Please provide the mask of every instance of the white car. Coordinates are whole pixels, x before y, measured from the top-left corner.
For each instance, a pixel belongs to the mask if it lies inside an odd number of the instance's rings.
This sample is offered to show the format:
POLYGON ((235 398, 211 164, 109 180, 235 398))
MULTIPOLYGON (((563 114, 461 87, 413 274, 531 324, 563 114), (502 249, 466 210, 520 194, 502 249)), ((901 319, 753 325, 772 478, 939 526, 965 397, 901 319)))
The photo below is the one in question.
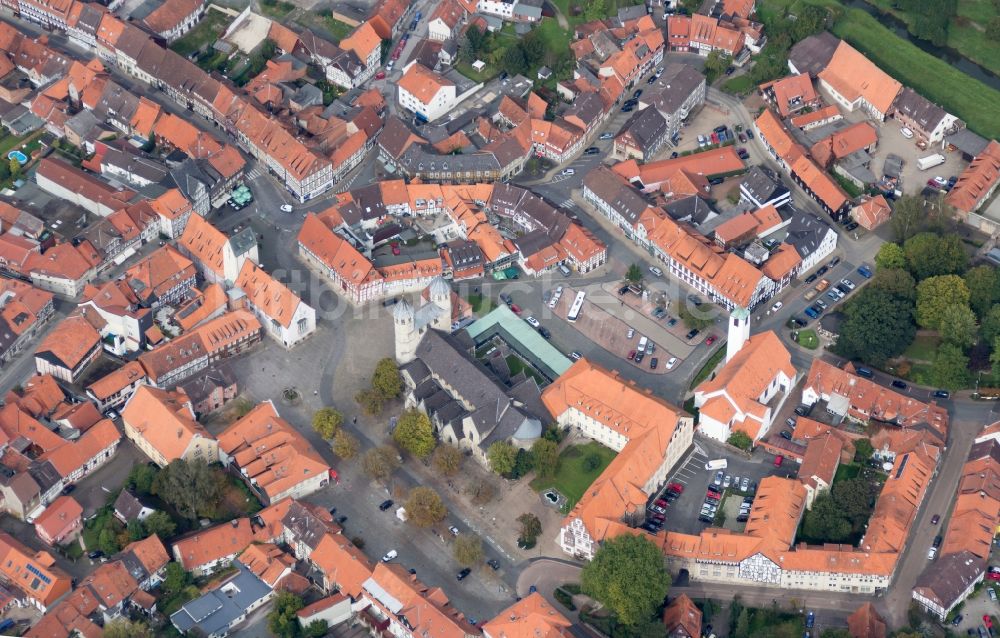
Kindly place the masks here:
POLYGON ((675 357, 671 357, 666 364, 666 369, 670 370, 671 369, 677 364, 678 359, 675 357))
POLYGON ((290 213, 293 211, 293 207, 289 204, 285 204, 280 206, 280 208, 281 212, 290 213))
POLYGON ((948 182, 944 177, 940 176, 935 176, 934 175, 933 180, 938 186, 942 188, 946 186, 948 182))
POLYGON ((567 176, 571 176, 575 174, 575 169, 571 168, 567 168, 562 171, 562 174, 567 176))
POLYGON ((388 563, 396 558, 398 554, 396 550, 391 550, 381 558, 382 562, 388 563))
POLYGON ((850 290, 854 290, 856 286, 852 280, 845 278, 841 280, 841 283, 850 290))
POLYGON ((450 533, 454 536, 458 536, 459 532, 458 528, 454 526, 450 526, 449 529, 450 533))
POLYGON ((629 328, 627 332, 627 339, 631 340, 634 336, 635 332, 634 328, 629 328))
POLYGON ((526 322, 533 327, 536 328, 540 327, 540 324, 537 319, 536 319, 532 316, 527 316, 525 319, 526 322))
POLYGON ((936 557, 937 549, 937 548, 932 546, 929 550, 927 556, 928 560, 932 560, 936 557))
POLYGON ((772 305, 771 310, 775 312, 782 308, 783 304, 782 302, 778 301, 772 305))
POLYGON ((607 132, 608 133, 602 133, 599 137, 600 140, 606 140, 611 139, 615 136, 611 133, 607 132))
POLYGON ((907 127, 903 127, 899 130, 902 136, 907 139, 913 139, 914 135, 913 131, 907 127))
POLYGON ((658 277, 662 277, 664 275, 663 274, 662 270, 655 266, 649 266, 649 271, 653 274, 658 277))

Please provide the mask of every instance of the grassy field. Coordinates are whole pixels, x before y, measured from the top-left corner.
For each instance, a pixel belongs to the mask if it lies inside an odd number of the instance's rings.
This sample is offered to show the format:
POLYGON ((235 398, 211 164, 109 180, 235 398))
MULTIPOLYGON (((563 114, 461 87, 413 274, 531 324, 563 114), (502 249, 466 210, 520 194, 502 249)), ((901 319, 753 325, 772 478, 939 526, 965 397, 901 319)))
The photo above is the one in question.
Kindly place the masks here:
POLYGON ((479 293, 475 293, 473 294, 469 294, 466 299, 470 304, 474 313, 478 315, 483 315, 492 310, 495 306, 491 299, 479 293))
POLYGON ((222 34, 232 21, 232 17, 217 10, 208 10, 198 25, 184 36, 173 43, 170 48, 180 55, 186 57, 205 46, 210 45, 222 34))
POLYGON ((295 5, 290 2, 282 0, 261 0, 260 5, 260 12, 264 15, 273 19, 280 20, 285 17, 295 9, 295 5))
POLYGON ((537 478, 531 482, 532 489, 539 492, 554 486, 567 500, 567 509, 571 509, 579 500, 592 483, 604 470, 617 455, 614 451, 595 442, 590 442, 585 444, 568 447, 560 453, 558 470, 555 476, 543 479, 537 478), (588 460, 592 457, 600 462, 592 467, 588 467, 588 460))
POLYGON ((718 349, 698 372, 692 380, 690 388, 693 389, 709 376, 715 368, 724 357, 726 353, 725 343, 717 345, 718 349))
POLYGON ((937 348, 940 342, 940 338, 936 336, 917 336, 907 349, 904 351, 903 356, 911 360, 915 361, 932 362, 935 356, 937 348))
POLYGON ((855 478, 859 475, 861 469, 859 465, 851 463, 853 464, 843 464, 839 465, 833 481, 834 485, 838 482, 855 478))
POLYGON ((805 330, 798 331, 798 337, 797 342, 802 346, 809 349, 816 349, 819 345, 819 340, 816 331, 812 329, 805 330))
POLYGON ((971 129, 989 138, 1000 138, 1000 92, 987 86, 895 35, 870 15, 859 9, 848 10, 835 26, 834 33, 862 51, 885 71, 907 86, 911 87, 925 97, 941 105, 948 111, 965 120, 971 129))
MULTIPOLYGON (((992 0, 960 0, 958 4, 958 15, 951 20, 948 31, 947 47, 955 50, 968 59, 1000 75, 1000 43, 986 37, 985 26, 998 13, 992 0)), ((864 0, 881 11, 892 15, 909 25, 913 20, 913 16, 896 8, 891 0, 864 0)))
POLYGON ((530 366, 516 355, 510 354, 506 359, 509 370, 512 377, 522 372, 530 378, 534 379, 537 384, 541 386, 545 383, 544 379, 530 366))
POLYGON ((748 75, 743 75, 726 80, 722 85, 722 89, 727 92, 736 95, 746 95, 750 93, 756 88, 748 75))
POLYGON ((323 19, 323 24, 327 29, 335 40, 338 43, 349 35, 353 31, 353 27, 332 17, 332 15, 328 15, 323 19))

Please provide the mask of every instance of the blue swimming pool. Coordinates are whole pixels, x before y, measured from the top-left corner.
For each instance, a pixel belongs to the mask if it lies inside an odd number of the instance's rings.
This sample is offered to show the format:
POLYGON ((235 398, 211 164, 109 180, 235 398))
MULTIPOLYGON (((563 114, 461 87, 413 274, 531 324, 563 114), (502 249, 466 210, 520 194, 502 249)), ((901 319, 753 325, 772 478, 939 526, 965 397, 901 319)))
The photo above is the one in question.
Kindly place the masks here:
POLYGON ((25 165, 28 161, 28 158, 25 154, 18 150, 13 150, 8 153, 7 158, 10 159, 16 159, 21 165, 25 165))

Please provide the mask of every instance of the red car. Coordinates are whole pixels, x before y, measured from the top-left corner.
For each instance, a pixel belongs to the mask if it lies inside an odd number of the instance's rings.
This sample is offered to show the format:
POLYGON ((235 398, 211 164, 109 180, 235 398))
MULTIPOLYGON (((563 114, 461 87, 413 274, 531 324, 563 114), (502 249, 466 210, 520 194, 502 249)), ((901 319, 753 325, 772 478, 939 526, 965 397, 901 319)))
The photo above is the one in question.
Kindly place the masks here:
POLYGON ((993 567, 986 575, 987 579, 994 581, 1000 581, 1000 571, 993 571, 993 567))
POLYGON ((684 486, 680 484, 675 482, 671 483, 667 486, 667 490, 674 492, 678 494, 682 494, 684 490, 684 486))
POLYGON ((402 253, 401 252, 399 248, 398 243, 394 242, 391 245, 391 251, 394 256, 398 256, 402 253))
POLYGON ((990 615, 984 613, 983 618, 983 622, 986 628, 988 629, 992 629, 993 625, 990 615))
POLYGON ((714 335, 710 335, 706 340, 705 342, 707 346, 711 346, 717 339, 718 338, 714 335))
POLYGON ((628 354, 627 359, 631 361, 632 360, 634 360, 636 354, 636 350, 631 350, 628 354))
POLYGON ((774 465, 775 467, 779 467, 782 465, 783 461, 783 455, 779 455, 775 457, 774 461, 774 465))
POLYGON ((518 315, 520 315, 522 311, 520 307, 515 304, 511 304, 510 307, 511 311, 518 315))
POLYGON ((375 78, 375 79, 380 80, 385 78, 386 77, 386 73, 384 71, 380 71, 376 73, 375 78))
POLYGON ((655 501, 655 504, 661 506, 659 507, 667 508, 669 504, 666 500, 660 499, 659 499, 655 501))
POLYGON ((706 492, 706 498, 713 501, 717 502, 721 499, 721 495, 710 490, 706 492))

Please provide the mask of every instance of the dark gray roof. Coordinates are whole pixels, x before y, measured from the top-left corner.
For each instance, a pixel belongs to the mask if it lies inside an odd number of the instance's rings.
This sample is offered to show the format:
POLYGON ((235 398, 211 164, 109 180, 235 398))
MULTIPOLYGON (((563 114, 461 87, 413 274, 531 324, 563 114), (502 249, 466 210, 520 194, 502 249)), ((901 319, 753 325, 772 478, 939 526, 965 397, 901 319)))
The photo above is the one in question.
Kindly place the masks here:
POLYGON ((187 603, 170 617, 172 623, 183 635, 194 629, 200 630, 201 635, 225 635, 225 630, 244 616, 249 608, 272 592, 272 588, 247 569, 238 559, 234 564, 239 570, 235 576, 220 586, 187 603))
POLYGON ((690 65, 678 63, 672 63, 665 66, 663 74, 648 90, 641 101, 652 104, 655 108, 663 113, 673 115, 698 88, 705 81, 705 77, 698 71, 690 65))
POLYGON ((293 501, 282 520, 283 527, 294 536, 297 542, 301 542, 314 550, 323 536, 330 532, 337 532, 336 528, 321 519, 300 502, 293 501))
POLYGON ((990 457, 1000 466, 1000 443, 995 439, 989 439, 982 442, 973 444, 967 460, 978 460, 990 457))
POLYGON ((500 169, 500 164, 497 158, 492 152, 484 151, 466 154, 450 155, 440 155, 432 147, 422 144, 412 144, 402 155, 398 160, 399 165, 409 174, 421 174, 431 172, 461 172, 494 171, 500 169))
POLYGON ((883 167, 883 174, 892 177, 898 177, 901 175, 904 161, 902 157, 891 153, 886 156, 883 167))
POLYGON ((590 171, 584 178, 584 185, 599 198, 607 203, 632 224, 636 222, 641 214, 650 205, 639 192, 607 167, 602 165, 590 171))
POLYGON ((574 103, 563 115, 565 117, 576 115, 584 122, 590 122, 596 120, 600 116, 604 109, 603 102, 596 92, 589 92, 581 95, 576 99, 574 103))
POLYGON ((208 398, 212 392, 219 388, 226 388, 236 384, 237 380, 228 362, 219 362, 179 385, 195 405, 208 398))
POLYGON ((447 249, 450 256, 454 268, 459 269, 464 269, 476 266, 483 263, 483 255, 481 250, 475 242, 464 240, 455 240, 447 244, 447 249))
POLYGON ((695 225, 699 225, 704 223, 717 215, 707 200, 699 196, 695 195, 675 200, 664 205, 666 211, 675 221, 689 221, 695 225))
POLYGON ((619 25, 621 25, 628 21, 635 20, 647 15, 645 4, 639 4, 631 6, 619 8, 616 19, 619 25))
POLYGON ((404 151, 404 145, 413 133, 407 125, 398 116, 389 116, 378 139, 379 146, 393 159, 398 159, 404 151))
POLYGON ((825 31, 818 34, 805 38, 792 47, 788 57, 789 65, 794 67, 799 73, 807 73, 814 77, 826 67, 840 43, 840 39, 825 31))
POLYGON ((904 87, 897 96, 893 104, 893 108, 913 120, 925 131, 933 131, 947 114, 945 110, 922 96, 909 87, 904 87))
POLYGON ((978 155, 985 149, 989 142, 984 138, 973 132, 968 129, 962 129, 957 132, 946 136, 944 140, 946 144, 952 145, 959 149, 964 154, 974 157, 978 155))
POLYGON ((984 572, 987 563, 967 550, 942 556, 923 571, 918 578, 914 589, 927 598, 932 600, 945 609, 949 609, 959 602, 959 598, 984 572))
POLYGON ((238 256, 248 253, 256 244, 256 235, 252 227, 248 227, 230 237, 229 242, 235 255, 238 256))
POLYGON ((759 202, 766 202, 784 195, 789 192, 778 175, 768 167, 762 166, 752 166, 741 183, 741 189, 746 191, 752 198, 759 202))
POLYGON ((790 208, 787 212, 792 216, 787 228, 788 232, 785 241, 795 247, 800 256, 804 259, 816 250, 831 229, 829 225, 820 218, 814 214, 790 208))
POLYGON ((124 519, 130 521, 138 517, 144 507, 140 500, 133 494, 124 488, 119 494, 114 503, 114 512, 124 519))
POLYGON ((645 108, 633 114, 623 125, 617 134, 618 136, 629 133, 640 149, 645 153, 660 144, 668 132, 667 121, 656 108, 645 108))

